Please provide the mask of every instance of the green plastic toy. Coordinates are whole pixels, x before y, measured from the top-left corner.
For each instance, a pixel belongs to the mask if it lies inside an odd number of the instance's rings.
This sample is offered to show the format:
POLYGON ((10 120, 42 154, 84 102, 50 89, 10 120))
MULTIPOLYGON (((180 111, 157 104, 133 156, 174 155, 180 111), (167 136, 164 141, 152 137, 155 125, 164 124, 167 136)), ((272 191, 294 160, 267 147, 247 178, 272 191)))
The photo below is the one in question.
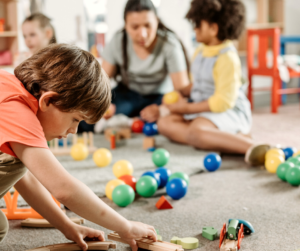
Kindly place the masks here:
POLYGON ((162 148, 159 148, 154 151, 152 155, 152 159, 154 163, 157 167, 161 167, 165 166, 168 162, 170 157, 170 155, 168 151, 162 148))
POLYGON ((138 181, 136 185, 136 190, 138 194, 144 197, 151 197, 156 191, 158 187, 157 184, 157 182, 153 177, 149 176, 142 176, 138 181))
POLYGON ((183 249, 195 249, 199 247, 199 242, 197 238, 190 237, 182 238, 174 237, 171 239, 171 243, 181 245, 183 249))
POLYGON ((277 169, 276 174, 277 172, 277 175, 281 180, 286 181, 286 173, 289 168, 291 168, 295 167, 294 163, 292 162, 285 162, 281 164, 280 164, 277 169))
POLYGON ((132 203, 133 202, 135 197, 135 193, 131 186, 124 184, 118 186, 113 190, 112 197, 114 203, 121 207, 125 207, 132 203))
POLYGON ((169 178, 168 181, 170 181, 175 178, 180 178, 186 181, 187 185, 189 185, 189 176, 186 174, 182 172, 177 172, 173 173, 169 178))
POLYGON ((294 186, 299 186, 300 184, 300 167, 296 166, 296 167, 289 168, 286 173, 286 179, 288 183, 294 186))
POLYGON ((212 241, 216 239, 218 236, 218 232, 215 228, 214 230, 214 227, 209 227, 209 226, 207 227, 203 227, 202 232, 202 236, 207 239, 212 241))

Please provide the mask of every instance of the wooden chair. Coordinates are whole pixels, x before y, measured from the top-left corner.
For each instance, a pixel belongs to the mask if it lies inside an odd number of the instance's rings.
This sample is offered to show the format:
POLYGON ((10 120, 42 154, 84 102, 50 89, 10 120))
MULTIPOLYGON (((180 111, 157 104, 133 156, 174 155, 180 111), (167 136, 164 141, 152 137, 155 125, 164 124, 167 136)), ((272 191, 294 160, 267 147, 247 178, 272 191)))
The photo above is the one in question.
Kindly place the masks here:
MULTIPOLYGON (((253 109, 253 91, 258 90, 266 90, 266 88, 260 88, 252 89, 252 75, 268 76, 272 78, 271 97, 271 109, 272 113, 277 113, 278 107, 281 103, 281 95, 289 94, 300 93, 300 88, 285 88, 287 89, 281 87, 281 80, 279 75, 278 64, 277 59, 280 54, 280 28, 271 28, 267 29, 249 29, 247 32, 247 52, 248 74, 249 82, 248 93, 248 97, 253 109), (257 54, 258 62, 257 68, 254 64, 254 57, 256 53, 254 46, 254 37, 258 37, 258 50, 257 54), (271 68, 267 64, 267 54, 270 48, 273 56, 273 62, 271 68)), ((295 71, 289 68, 290 78, 300 77, 300 73, 295 71)))

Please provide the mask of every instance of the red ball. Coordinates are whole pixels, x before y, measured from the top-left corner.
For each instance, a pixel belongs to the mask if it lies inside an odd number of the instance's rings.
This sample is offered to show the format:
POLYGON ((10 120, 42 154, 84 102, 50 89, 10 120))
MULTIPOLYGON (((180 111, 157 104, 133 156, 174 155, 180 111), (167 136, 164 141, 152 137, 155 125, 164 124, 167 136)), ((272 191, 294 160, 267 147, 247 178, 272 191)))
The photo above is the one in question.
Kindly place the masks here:
POLYGON ((137 133, 141 133, 143 132, 144 122, 140 120, 135 120, 133 123, 131 128, 133 132, 137 133))
POLYGON ((126 183, 124 184, 126 184, 132 187, 135 192, 136 190, 136 185, 137 181, 135 177, 130 175, 124 175, 118 178, 126 183))

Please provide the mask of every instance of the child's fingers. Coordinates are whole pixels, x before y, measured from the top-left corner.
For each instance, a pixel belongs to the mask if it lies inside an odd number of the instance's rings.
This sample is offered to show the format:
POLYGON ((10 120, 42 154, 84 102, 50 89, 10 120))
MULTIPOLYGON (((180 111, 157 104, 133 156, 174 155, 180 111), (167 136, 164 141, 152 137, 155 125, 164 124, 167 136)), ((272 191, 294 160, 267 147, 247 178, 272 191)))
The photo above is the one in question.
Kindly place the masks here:
POLYGON ((129 244, 132 250, 133 251, 137 251, 138 249, 138 247, 135 240, 133 239, 131 239, 128 244, 129 244))
POLYGON ((153 241, 157 241, 157 237, 155 229, 152 227, 153 229, 150 228, 148 231, 147 236, 153 240, 153 241))
POLYGON ((83 236, 79 236, 77 240, 75 241, 80 248, 84 251, 86 251, 88 248, 88 246, 86 242, 81 238, 83 236))
POLYGON ((103 231, 95 230, 94 231, 90 231, 86 237, 85 240, 96 240, 105 241, 105 236, 103 231))

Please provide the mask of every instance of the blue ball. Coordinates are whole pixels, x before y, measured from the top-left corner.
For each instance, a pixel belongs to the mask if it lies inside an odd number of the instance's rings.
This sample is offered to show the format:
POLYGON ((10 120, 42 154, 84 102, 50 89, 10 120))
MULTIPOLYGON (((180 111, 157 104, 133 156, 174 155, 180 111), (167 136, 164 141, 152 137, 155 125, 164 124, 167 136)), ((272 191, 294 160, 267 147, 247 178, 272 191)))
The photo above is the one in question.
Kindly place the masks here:
POLYGON ((211 172, 215 171, 221 166, 222 160, 221 158, 218 154, 214 153, 209 153, 209 154, 205 156, 204 161, 204 167, 205 167, 207 171, 211 172))
POLYGON ((175 178, 173 179, 167 183, 167 185, 166 189, 167 193, 172 199, 177 200, 181 199, 182 198, 186 195, 188 186, 187 185, 186 181, 182 179, 178 178, 175 178))
POLYGON ((288 148, 283 149, 285 156, 285 160, 286 160, 291 157, 293 156, 293 155, 297 150, 295 148, 291 147, 286 147, 288 148))
POLYGON ((144 173, 143 172, 142 176, 149 176, 153 177, 156 181, 157 182, 157 186, 160 187, 161 183, 160 174, 158 173, 156 173, 152 171, 148 171, 144 173))
POLYGON ((143 128, 143 133, 148 136, 153 136, 159 133, 158 132, 158 131, 156 123, 145 123, 144 127, 143 128))
POLYGON ((162 188, 166 186, 170 175, 171 175, 171 171, 169 169, 162 167, 157 169, 156 169, 155 173, 161 174, 160 175, 160 179, 161 183, 159 187, 160 188, 162 188))

